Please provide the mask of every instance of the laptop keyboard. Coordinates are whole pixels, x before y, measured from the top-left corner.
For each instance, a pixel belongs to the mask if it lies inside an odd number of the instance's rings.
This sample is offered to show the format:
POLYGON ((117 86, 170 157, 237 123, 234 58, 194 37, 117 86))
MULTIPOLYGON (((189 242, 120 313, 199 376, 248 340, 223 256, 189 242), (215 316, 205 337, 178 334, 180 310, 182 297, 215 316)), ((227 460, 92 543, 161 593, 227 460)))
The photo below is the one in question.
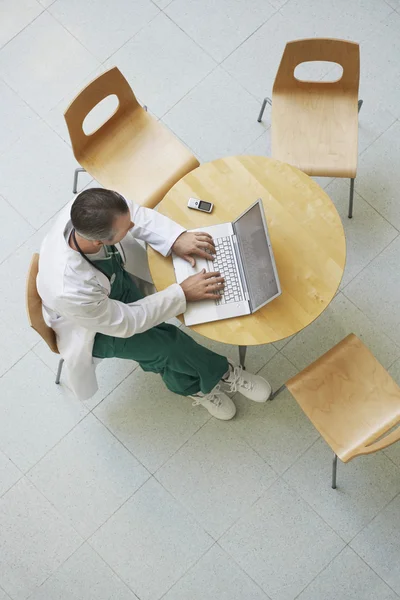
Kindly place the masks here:
POLYGON ((222 237, 214 239, 214 243, 216 251, 216 256, 212 264, 213 271, 218 271, 225 279, 225 286, 222 293, 216 301, 216 305, 223 305, 229 303, 240 301, 244 299, 242 292, 234 256, 234 251, 231 242, 230 237, 222 237))

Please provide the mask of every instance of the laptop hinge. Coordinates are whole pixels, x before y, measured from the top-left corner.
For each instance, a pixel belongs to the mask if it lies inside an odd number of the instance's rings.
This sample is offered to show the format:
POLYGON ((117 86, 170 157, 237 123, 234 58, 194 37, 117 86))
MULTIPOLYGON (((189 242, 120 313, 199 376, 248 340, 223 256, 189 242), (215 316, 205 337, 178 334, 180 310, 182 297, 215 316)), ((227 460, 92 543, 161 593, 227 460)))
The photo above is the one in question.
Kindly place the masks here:
POLYGON ((239 270, 239 272, 243 288, 245 298, 249 303, 250 310, 252 311, 252 305, 249 294, 247 284, 240 254, 237 238, 235 234, 232 237, 233 245, 234 249, 239 270))

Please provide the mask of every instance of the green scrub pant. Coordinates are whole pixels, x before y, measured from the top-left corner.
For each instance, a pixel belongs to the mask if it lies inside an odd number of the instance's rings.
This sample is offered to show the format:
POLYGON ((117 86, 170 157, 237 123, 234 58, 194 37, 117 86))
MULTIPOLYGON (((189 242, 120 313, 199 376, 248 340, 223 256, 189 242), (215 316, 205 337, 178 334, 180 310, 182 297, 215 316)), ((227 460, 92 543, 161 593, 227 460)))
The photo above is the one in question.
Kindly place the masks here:
MULTIPOLYGON (((100 333, 96 333, 93 349, 93 356, 99 358, 108 358, 115 357, 137 361, 143 370, 161 374, 162 378, 168 389, 175 393, 185 396, 193 395, 199 392, 206 394, 212 390, 229 368, 227 358, 217 354, 198 344, 189 336, 174 325, 163 323, 142 333, 136 334, 128 338, 112 337, 100 333)), ((112 286, 110 297, 125 303, 134 302, 144 297, 122 266, 114 265, 115 280, 112 286)), ((99 262, 104 271, 104 261, 99 262)))

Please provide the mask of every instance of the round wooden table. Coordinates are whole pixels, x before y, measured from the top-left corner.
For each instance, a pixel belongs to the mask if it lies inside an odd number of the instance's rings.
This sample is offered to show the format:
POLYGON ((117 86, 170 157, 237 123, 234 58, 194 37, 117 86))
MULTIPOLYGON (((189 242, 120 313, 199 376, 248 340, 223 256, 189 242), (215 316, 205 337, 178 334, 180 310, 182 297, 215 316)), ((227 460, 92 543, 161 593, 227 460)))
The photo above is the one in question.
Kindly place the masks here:
MULTIPOLYGON (((265 213, 282 289, 282 295, 251 315, 193 326, 194 330, 208 338, 242 347, 241 360, 243 364, 245 348, 249 345, 266 344, 280 340, 298 332, 315 320, 329 304, 337 291, 345 268, 346 250, 344 229, 337 210, 328 195, 308 176, 296 168, 273 159, 257 156, 236 156, 216 160, 202 165, 182 178, 166 195, 157 210, 188 229, 232 221, 257 199, 262 198, 265 213), (214 211, 208 214, 189 209, 187 205, 190 196, 214 203, 214 211)), ((171 257, 165 258, 150 248, 148 252, 150 269, 156 288, 161 290, 175 282, 175 277, 171 257)))

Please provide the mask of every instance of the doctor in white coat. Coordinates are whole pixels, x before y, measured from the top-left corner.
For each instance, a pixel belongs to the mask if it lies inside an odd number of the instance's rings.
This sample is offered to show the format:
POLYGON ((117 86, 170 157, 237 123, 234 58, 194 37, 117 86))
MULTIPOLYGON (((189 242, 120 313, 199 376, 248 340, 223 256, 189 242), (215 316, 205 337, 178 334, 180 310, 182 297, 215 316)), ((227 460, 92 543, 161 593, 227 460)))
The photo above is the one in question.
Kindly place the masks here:
POLYGON ((215 292, 223 293, 224 280, 219 273, 198 273, 180 284, 174 284, 162 291, 154 293, 144 247, 136 240, 141 240, 165 256, 172 251, 194 264, 195 256, 210 257, 206 252, 216 253, 212 238, 206 233, 190 233, 166 217, 153 210, 135 205, 114 191, 94 188, 84 191, 62 210, 56 222, 41 245, 37 285, 43 304, 44 318, 56 333, 59 352, 66 364, 70 387, 80 399, 90 398, 97 390, 94 358, 118 357, 137 361, 144 370, 159 373, 170 391, 193 398, 193 403, 202 405, 216 418, 227 420, 233 417, 236 411, 235 405, 224 391, 238 391, 254 401, 263 402, 270 396, 271 387, 262 377, 253 375, 200 345, 178 328, 164 322, 186 311, 186 302, 215 298, 215 292))

